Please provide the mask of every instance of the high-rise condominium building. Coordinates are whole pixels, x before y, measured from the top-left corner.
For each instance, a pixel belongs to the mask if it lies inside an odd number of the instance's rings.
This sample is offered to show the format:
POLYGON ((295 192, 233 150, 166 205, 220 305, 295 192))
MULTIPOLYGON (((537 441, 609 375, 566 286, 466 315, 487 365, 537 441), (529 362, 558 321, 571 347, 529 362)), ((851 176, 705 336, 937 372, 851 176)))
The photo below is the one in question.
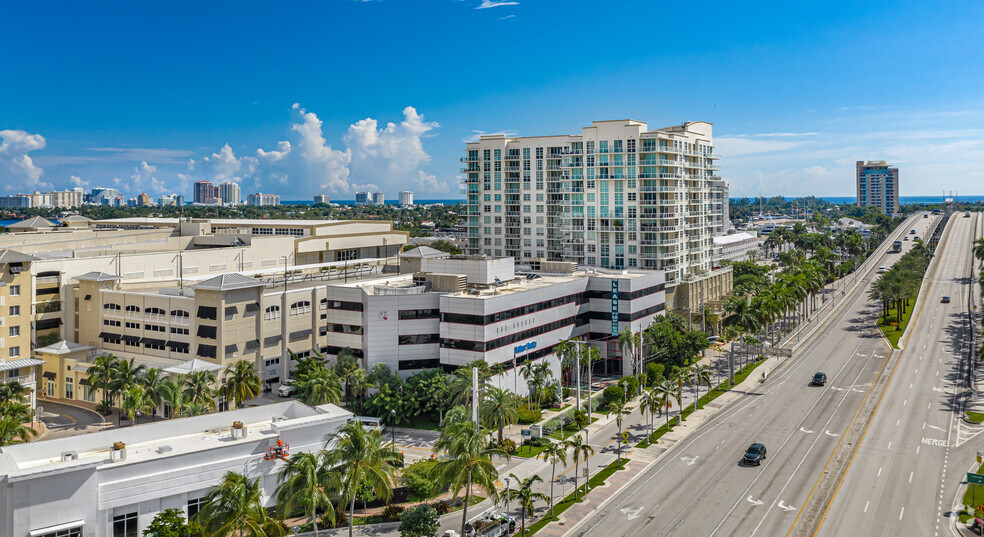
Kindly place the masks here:
POLYGON ((368 192, 355 192, 355 204, 360 205, 367 204, 371 202, 371 194, 368 192))
POLYGON ((219 196, 223 205, 238 205, 241 201, 241 192, 240 187, 237 183, 227 182, 219 185, 219 196))
POLYGON ((280 205, 280 196, 276 194, 267 194, 258 193, 254 194, 247 195, 247 205, 256 206, 273 206, 280 205))
POLYGON ((385 199, 384 193, 380 192, 376 192, 371 195, 371 204, 376 205, 384 205, 385 199))
POLYGON ((413 191, 408 190, 404 190, 399 192, 398 197, 400 206, 410 206, 414 205, 414 197, 413 191))
POLYGON ((667 283, 711 270, 712 234, 724 218, 721 197, 726 195, 713 152, 711 123, 692 122, 651 131, 645 122, 631 120, 595 121, 580 134, 534 137, 482 136, 478 142, 468 143, 462 161, 467 203, 464 225, 468 228, 468 253, 515 257, 521 261, 542 257, 607 268, 637 268, 665 270, 667 283))
POLYGON ((330 203, 330 199, 328 195, 322 195, 324 194, 320 195, 314 195, 313 200, 314 203, 317 204, 319 203, 328 204, 330 203))
POLYGON ((194 183, 194 195, 193 202, 199 204, 216 204, 220 199, 219 187, 208 181, 198 181, 194 183))
POLYGON ((879 208, 884 214, 891 215, 899 212, 899 169, 890 167, 886 161, 857 161, 857 205, 864 207, 869 206, 879 208))

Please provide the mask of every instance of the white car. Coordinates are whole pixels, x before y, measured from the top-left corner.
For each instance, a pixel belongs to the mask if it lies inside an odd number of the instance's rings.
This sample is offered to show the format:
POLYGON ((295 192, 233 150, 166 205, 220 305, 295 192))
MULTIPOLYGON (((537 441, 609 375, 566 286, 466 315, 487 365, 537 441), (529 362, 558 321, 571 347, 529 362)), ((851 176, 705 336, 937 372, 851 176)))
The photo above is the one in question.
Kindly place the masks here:
POLYGON ((278 388, 277 392, 279 396, 284 397, 289 397, 297 393, 297 389, 291 381, 287 381, 278 388))
POLYGON ((888 270, 886 266, 880 266, 877 271, 879 273, 884 273, 888 270))

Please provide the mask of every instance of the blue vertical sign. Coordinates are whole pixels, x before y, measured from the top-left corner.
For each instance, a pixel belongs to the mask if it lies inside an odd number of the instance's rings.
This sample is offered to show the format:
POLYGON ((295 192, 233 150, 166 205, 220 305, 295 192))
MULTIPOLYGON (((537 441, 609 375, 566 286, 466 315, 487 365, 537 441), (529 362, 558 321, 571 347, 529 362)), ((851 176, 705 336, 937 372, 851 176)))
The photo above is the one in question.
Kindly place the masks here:
POLYGON ((617 278, 613 278, 611 282, 612 295, 611 302, 611 336, 618 336, 619 308, 619 281, 617 278))

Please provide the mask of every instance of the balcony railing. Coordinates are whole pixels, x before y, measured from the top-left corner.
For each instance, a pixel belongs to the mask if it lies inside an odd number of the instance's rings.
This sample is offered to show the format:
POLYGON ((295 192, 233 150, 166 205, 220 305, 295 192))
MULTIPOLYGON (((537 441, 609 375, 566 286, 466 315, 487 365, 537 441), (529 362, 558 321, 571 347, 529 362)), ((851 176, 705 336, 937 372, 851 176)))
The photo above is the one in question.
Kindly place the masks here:
POLYGON ((61 300, 55 300, 53 301, 45 302, 37 304, 36 309, 36 313, 40 314, 45 313, 61 312, 61 300))

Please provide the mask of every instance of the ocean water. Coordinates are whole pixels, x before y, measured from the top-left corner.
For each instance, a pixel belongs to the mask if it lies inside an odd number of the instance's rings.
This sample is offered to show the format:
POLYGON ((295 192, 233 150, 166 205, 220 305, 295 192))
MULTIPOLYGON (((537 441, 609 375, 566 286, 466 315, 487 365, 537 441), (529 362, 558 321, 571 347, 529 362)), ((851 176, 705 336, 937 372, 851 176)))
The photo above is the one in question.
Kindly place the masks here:
MULTIPOLYGON (((944 196, 900 196, 900 205, 917 204, 942 204, 944 200, 944 196)), ((825 201, 836 204, 852 204, 856 203, 856 196, 833 197, 827 196, 818 197, 825 201)), ((984 195, 961 195, 955 198, 959 202, 980 202, 984 201, 984 195)), ((800 199, 796 197, 786 197, 787 200, 800 199)), ((757 197, 745 198, 754 201, 757 197)), ((733 200, 741 198, 730 198, 733 200)))

